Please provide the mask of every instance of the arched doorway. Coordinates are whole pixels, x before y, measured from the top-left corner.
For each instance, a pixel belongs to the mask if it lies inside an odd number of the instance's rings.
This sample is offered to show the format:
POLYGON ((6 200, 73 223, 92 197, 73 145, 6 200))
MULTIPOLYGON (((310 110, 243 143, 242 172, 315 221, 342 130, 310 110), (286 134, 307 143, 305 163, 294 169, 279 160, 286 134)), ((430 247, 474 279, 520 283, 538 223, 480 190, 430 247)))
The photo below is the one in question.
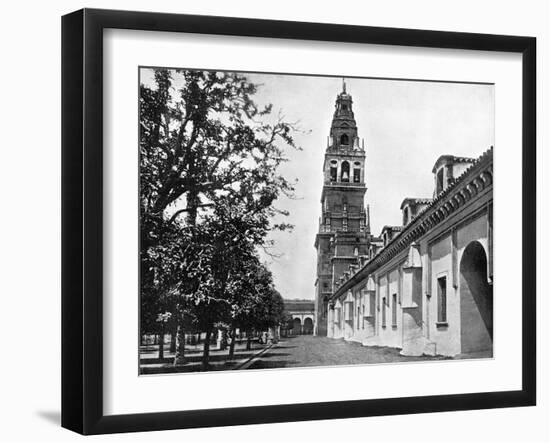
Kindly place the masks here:
POLYGON ((460 264, 460 310, 461 332, 461 352, 466 353, 492 351, 493 329, 493 290, 487 279, 487 257, 483 247, 479 242, 475 241, 469 244, 464 251, 460 264))
POLYGON ((294 318, 293 323, 293 334, 297 334, 295 335, 301 334, 301 322, 300 318, 294 318))
POLYGON ((313 333, 313 322, 311 318, 308 317, 304 319, 303 329, 303 333, 308 335, 313 333))

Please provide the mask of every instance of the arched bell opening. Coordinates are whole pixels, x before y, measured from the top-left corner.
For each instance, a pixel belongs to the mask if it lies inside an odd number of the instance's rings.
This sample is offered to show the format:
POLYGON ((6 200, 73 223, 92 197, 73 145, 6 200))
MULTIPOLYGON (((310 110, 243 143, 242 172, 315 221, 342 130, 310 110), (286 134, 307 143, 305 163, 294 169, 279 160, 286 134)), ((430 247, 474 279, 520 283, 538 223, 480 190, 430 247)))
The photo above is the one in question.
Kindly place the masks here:
POLYGON ((344 182, 349 182, 350 180, 350 165, 348 161, 343 161, 341 165, 341 181, 344 182))

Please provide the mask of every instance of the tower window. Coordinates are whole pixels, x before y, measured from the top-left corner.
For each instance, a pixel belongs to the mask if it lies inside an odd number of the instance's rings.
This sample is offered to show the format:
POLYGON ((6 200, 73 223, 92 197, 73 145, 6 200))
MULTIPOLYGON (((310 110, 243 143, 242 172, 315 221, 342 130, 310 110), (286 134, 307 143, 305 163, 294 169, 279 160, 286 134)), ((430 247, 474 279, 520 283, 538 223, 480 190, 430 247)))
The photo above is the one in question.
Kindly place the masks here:
POLYGON ((340 138, 340 144, 343 145, 349 145, 349 136, 346 134, 342 134, 340 138))
POLYGON ((341 181, 344 182, 349 182, 350 180, 350 167, 349 162, 345 161, 343 161, 341 167, 341 181))
POLYGON ((343 104, 342 106, 342 110, 345 111, 349 110, 348 109, 348 108, 347 104, 343 104))
POLYGON ((356 183, 360 183, 360 169, 354 168, 353 175, 353 182, 356 183))
POLYGON ((330 169, 330 180, 333 181, 337 181, 337 167, 335 166, 331 166, 330 169))

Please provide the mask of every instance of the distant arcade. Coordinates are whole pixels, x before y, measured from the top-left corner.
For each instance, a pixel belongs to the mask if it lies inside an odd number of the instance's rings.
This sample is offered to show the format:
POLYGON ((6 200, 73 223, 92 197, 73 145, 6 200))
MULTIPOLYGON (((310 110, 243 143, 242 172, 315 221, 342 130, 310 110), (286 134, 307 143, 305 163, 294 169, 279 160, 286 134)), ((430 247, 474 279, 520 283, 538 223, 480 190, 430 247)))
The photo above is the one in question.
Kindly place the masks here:
POLYGON ((285 312, 292 318, 292 328, 288 327, 288 332, 294 335, 306 335, 313 334, 315 325, 314 308, 314 300, 296 299, 284 299, 285 312))

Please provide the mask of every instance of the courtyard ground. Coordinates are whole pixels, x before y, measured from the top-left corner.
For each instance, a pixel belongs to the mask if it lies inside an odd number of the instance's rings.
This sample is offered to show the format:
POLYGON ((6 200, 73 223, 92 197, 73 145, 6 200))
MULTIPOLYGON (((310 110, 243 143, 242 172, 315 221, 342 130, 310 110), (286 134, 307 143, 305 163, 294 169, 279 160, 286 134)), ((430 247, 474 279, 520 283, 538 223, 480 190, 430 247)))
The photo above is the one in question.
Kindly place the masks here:
MULTIPOLYGON (((203 344, 199 345, 186 345, 185 365, 175 367, 173 364, 174 358, 174 353, 169 352, 169 346, 165 346, 164 358, 159 361, 158 354, 158 346, 149 345, 140 347, 140 374, 156 374, 169 373, 192 372, 202 371, 202 364, 203 344)), ((210 350, 209 366, 208 370, 213 371, 237 369, 259 353, 266 349, 267 345, 261 344, 256 340, 252 341, 250 350, 246 350, 246 339, 236 343, 234 357, 232 360, 228 360, 229 347, 223 350, 217 349, 215 344, 212 344, 210 350)))
MULTIPOLYGON (((252 342, 252 349, 247 351, 244 342, 236 345, 234 360, 228 361, 228 349, 218 351, 214 345, 211 350, 209 371, 240 369, 268 369, 294 367, 329 366, 363 364, 397 363, 402 362, 449 359, 449 357, 437 356, 428 356, 410 357, 400 355, 398 349, 386 347, 365 347, 358 343, 345 341, 341 339, 334 339, 309 335, 294 336, 282 338, 280 342, 270 347, 256 342, 252 342)), ((173 367, 173 354, 165 351, 165 357, 161 362, 158 358, 158 351, 151 347, 142 347, 140 354, 140 374, 152 374, 201 371, 202 347, 189 347, 186 357, 187 364, 177 367, 173 367)))
POLYGON ((294 367, 351 365, 356 364, 393 363, 401 362, 450 359, 448 357, 438 356, 428 356, 410 357, 400 355, 398 349, 386 347, 366 347, 354 342, 347 342, 342 339, 334 339, 307 335, 284 339, 254 360, 248 369, 260 369, 294 367))

